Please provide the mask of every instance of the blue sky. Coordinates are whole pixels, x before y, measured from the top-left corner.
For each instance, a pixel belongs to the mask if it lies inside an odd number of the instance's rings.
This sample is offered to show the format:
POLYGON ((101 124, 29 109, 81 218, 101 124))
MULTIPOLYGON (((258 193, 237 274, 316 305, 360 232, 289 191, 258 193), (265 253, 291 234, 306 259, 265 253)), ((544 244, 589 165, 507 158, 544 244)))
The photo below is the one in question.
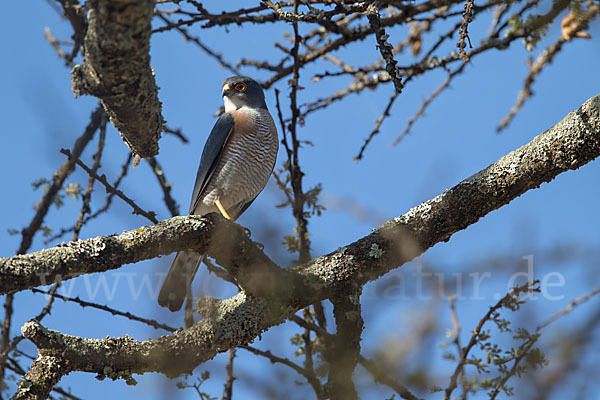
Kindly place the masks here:
MULTIPOLYGON (((314 257, 367 235, 381 219, 396 217, 480 170, 543 132, 597 93, 600 86, 600 26, 597 20, 589 30, 595 40, 576 40, 568 45, 534 83, 535 95, 503 133, 496 134, 495 127, 512 106, 527 74, 525 59, 559 38, 559 27, 552 26, 536 51, 530 54, 517 42, 506 51, 494 51, 477 57, 436 101, 397 147, 390 145, 420 104, 446 77, 439 71, 413 80, 406 88, 360 163, 352 161, 393 93, 391 85, 350 97, 310 116, 298 134, 315 145, 303 147, 300 156, 307 189, 321 182, 326 212, 309 220, 314 257), (369 220, 361 220, 336 204, 349 201, 371 211, 369 220)), ((447 302, 382 296, 375 287, 394 277, 409 282, 423 262, 446 275, 472 267, 485 273, 488 259, 508 255, 515 260, 506 272, 493 270, 493 278, 481 284, 484 300, 458 302, 466 332, 494 301, 493 294, 505 293, 508 277, 525 264, 521 258, 533 254, 536 278, 555 271, 564 275, 565 285, 551 290, 563 299, 535 305, 534 321, 543 321, 571 299, 595 288, 598 265, 585 256, 559 265, 545 261, 544 253, 561 244, 573 244, 585 249, 597 249, 600 242, 598 199, 600 195, 600 162, 594 161, 577 171, 568 172, 517 199, 427 252, 424 256, 365 288, 364 309, 363 353, 374 352, 394 332, 407 335, 415 314, 433 307, 447 308, 447 302)), ((5 4, 0 30, 3 61, 0 65, 0 108, 3 122, 0 155, 4 193, 0 215, 0 257, 13 256, 21 238, 7 232, 28 225, 42 192, 32 190, 31 182, 49 177, 65 159, 59 150, 70 147, 86 126, 97 99, 89 97, 73 98, 69 71, 44 38, 45 26, 59 39, 69 40, 72 28, 45 2, 12 2, 5 4)), ((175 32, 153 35, 151 55, 167 125, 181 129, 191 142, 185 145, 169 134, 161 140, 159 157, 182 211, 187 208, 202 147, 215 119, 212 115, 221 104, 221 81, 231 74, 175 32)), ((182 316, 160 309, 144 287, 137 298, 130 289, 140 289, 142 273, 148 275, 155 287, 158 274, 166 272, 171 256, 124 267, 113 273, 78 278, 65 284, 71 295, 84 298, 97 289, 94 301, 180 326, 182 316)), ((241 58, 276 61, 281 54, 272 46, 272 40, 287 41, 281 36, 291 28, 282 24, 191 30, 232 63, 241 58)), ((166 333, 58 300, 52 313, 42 324, 69 334, 96 337, 128 334, 140 340, 166 333)), ((266 244, 265 252, 286 267, 292 260, 279 243, 282 235, 291 233, 295 223, 289 211, 274 208, 283 198, 272 181, 239 222, 252 230, 254 239, 266 244)), ((90 374, 72 373, 59 384, 86 398, 118 397, 161 399, 174 383, 158 374, 141 375, 138 387, 127 387, 124 382, 97 382, 90 374)), ((294 377, 282 368, 238 351, 236 393, 244 398, 274 376, 290 386, 294 377)), ((122 189, 142 207, 157 212, 160 219, 169 218, 159 186, 145 161, 135 170, 129 172, 122 189)), ((81 238, 109 235, 150 223, 132 214, 126 205, 116 200, 110 213, 83 228, 81 238)), ((346 78, 310 82, 313 74, 324 69, 336 71, 334 64, 322 61, 301 70, 301 103, 347 87, 346 78)), ((117 177, 128 150, 110 126, 101 170, 111 181, 117 177)), ((46 303, 44 297, 25 292, 16 295, 14 333, 46 303)), ((256 345, 291 357, 289 337, 298 330, 288 325, 270 330, 256 345)), ((74 223, 81 203, 67 198, 64 207, 50 211, 45 223, 56 230, 74 223)), ((337 53, 348 62, 366 63, 379 57, 372 37, 337 53)), ((236 292, 202 272, 195 293, 226 297, 236 292)), ((213 396, 221 396, 223 355, 196 370, 212 369, 215 375, 202 387, 213 396)), ((487 32, 489 18, 483 16, 470 26, 471 40, 476 44, 487 32)), ((596 298, 565 319, 567 324, 577 324, 599 303, 596 298)), ((104 189, 97 185, 92 204, 93 210, 104 204, 104 189)), ((31 251, 54 246, 37 234, 31 251)), ((67 181, 87 185, 87 176, 79 169, 67 181)), ((286 106, 288 89, 285 79, 276 85, 286 106)), ((403 39, 404 29, 390 29, 391 41, 403 39)), ((260 80, 269 76, 246 67, 243 72, 260 80)), ((270 110, 275 113, 274 91, 265 93, 270 110)), ((85 151, 83 159, 91 165, 94 143, 85 151)), ((441 313, 440 327, 451 327, 447 312, 441 313)), ((365 391, 367 398, 380 398, 389 392, 365 391)), ((308 389, 304 385, 289 398, 302 398, 308 389)), ((174 392, 182 398, 193 398, 191 389, 174 392)), ((34 346, 23 341, 22 350, 34 355, 34 346)), ((408 55, 399 56, 401 66, 412 62, 408 55)), ((443 330, 434 346, 445 340, 443 330)), ((445 368, 437 352, 441 372, 445 368)), ((281 151, 278 166, 284 161, 281 151)))

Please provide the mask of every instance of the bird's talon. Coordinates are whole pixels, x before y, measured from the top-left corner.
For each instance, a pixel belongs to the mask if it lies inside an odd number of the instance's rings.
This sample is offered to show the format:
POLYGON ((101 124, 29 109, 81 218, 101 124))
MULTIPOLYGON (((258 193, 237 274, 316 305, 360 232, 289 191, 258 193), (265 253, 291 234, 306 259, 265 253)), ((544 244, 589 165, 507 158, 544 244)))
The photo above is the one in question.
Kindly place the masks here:
POLYGON ((234 226, 240 230, 245 233, 247 233, 247 228, 246 228, 243 226, 234 221, 230 221, 234 224, 234 226))
POLYGON ((254 241, 253 242, 255 246, 256 244, 257 248, 258 246, 260 250, 263 251, 265 246, 261 243, 254 241))

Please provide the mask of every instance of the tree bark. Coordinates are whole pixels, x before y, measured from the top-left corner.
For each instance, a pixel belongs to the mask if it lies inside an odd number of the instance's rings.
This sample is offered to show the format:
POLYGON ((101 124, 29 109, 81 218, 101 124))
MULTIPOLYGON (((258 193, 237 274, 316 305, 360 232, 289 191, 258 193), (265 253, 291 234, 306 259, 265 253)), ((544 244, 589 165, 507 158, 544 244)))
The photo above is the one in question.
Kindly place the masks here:
POLYGON ((111 121, 133 153, 142 157, 150 157, 158 154, 158 144, 164 124, 153 71, 150 65, 150 46, 151 24, 155 4, 155 0, 91 0, 86 3, 90 9, 88 13, 88 26, 84 44, 84 63, 73 68, 72 73, 73 92, 76 96, 88 94, 99 98, 111 121))

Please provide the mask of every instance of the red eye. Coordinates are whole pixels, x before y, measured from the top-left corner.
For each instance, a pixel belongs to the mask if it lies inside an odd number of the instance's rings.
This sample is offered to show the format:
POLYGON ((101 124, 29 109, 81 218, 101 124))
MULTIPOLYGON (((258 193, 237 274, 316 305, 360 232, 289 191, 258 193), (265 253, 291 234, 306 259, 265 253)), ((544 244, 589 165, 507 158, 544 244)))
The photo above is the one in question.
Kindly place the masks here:
POLYGON ((246 84, 241 82, 241 83, 236 84, 235 87, 236 90, 244 92, 247 88, 247 86, 246 84))

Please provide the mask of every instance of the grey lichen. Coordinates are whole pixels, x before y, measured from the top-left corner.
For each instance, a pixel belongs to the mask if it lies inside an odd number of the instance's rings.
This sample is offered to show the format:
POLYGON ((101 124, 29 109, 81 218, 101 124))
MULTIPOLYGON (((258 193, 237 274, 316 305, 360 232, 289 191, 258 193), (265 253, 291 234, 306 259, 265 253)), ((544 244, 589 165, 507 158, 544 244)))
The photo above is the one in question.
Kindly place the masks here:
POLYGON ((111 366, 104 366, 102 374, 97 374, 95 378, 101 381, 107 378, 111 379, 111 380, 115 381, 119 379, 123 379, 126 383, 128 385, 132 386, 137 385, 137 381, 133 378, 131 370, 127 369, 120 371, 114 371, 111 366))
POLYGON ((383 249, 381 249, 377 243, 373 243, 371 246, 369 253, 369 257, 371 257, 377 259, 381 257, 384 253, 383 249))

